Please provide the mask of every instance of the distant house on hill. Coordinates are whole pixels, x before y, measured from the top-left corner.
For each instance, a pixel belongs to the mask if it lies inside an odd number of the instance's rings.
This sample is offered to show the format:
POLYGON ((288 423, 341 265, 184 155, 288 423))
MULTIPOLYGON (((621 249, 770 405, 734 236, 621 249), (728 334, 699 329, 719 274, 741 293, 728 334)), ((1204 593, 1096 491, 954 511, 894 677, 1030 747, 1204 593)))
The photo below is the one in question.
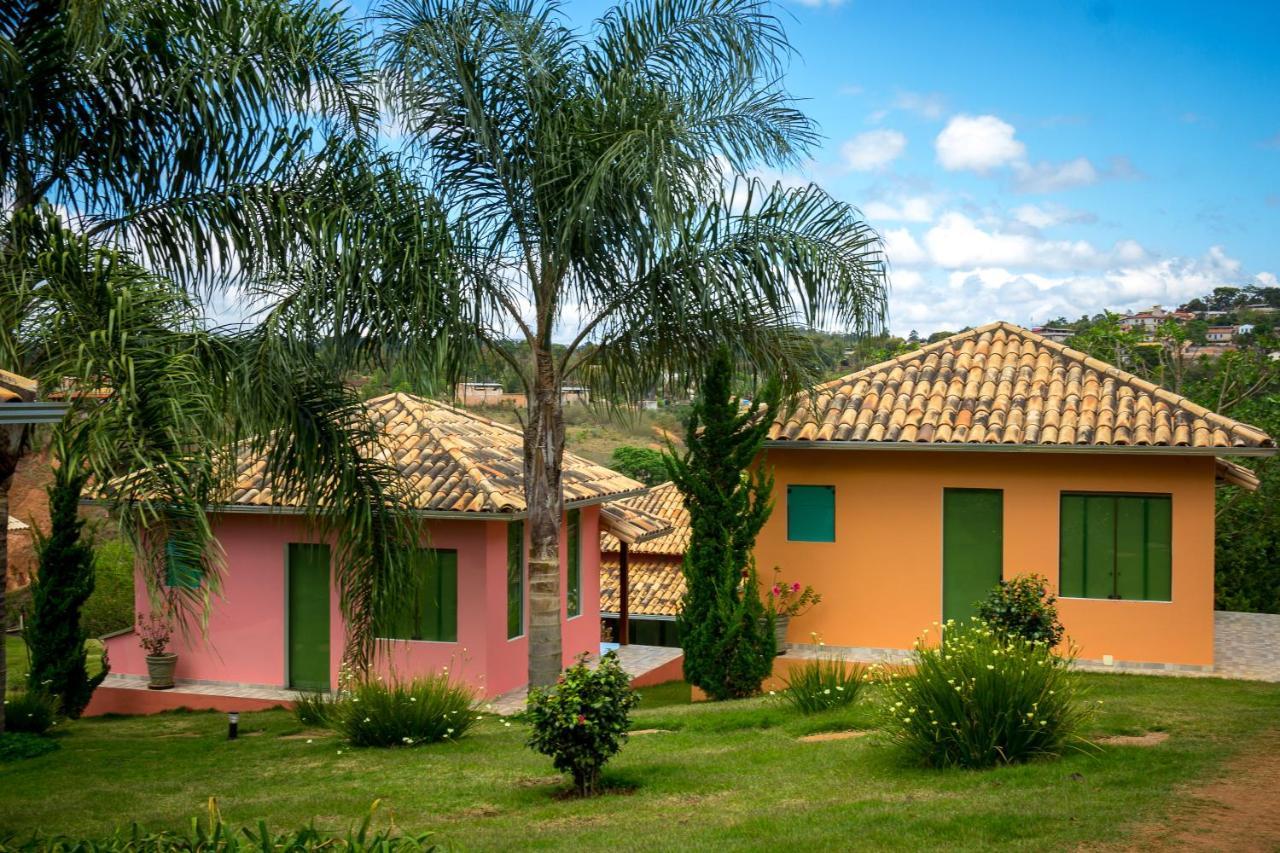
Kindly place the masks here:
POLYGON ((1035 333, 1039 334, 1047 339, 1060 343, 1064 343, 1076 333, 1071 328, 1055 327, 1047 327, 1043 326, 1032 329, 1035 333))
POLYGON ((1205 339, 1209 344, 1225 344, 1233 342, 1237 334, 1238 328, 1233 325, 1216 325, 1207 327, 1205 339))

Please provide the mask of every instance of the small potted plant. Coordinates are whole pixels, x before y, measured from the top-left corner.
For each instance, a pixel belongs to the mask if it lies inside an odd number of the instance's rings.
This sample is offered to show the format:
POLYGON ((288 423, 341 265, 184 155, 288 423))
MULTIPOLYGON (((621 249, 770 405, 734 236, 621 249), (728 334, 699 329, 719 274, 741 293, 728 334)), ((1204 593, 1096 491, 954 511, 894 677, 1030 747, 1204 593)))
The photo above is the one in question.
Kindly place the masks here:
POLYGON ((149 677, 148 688, 155 690, 170 689, 174 687, 174 676, 178 655, 167 650, 172 635, 168 619, 154 613, 144 616, 139 612, 137 626, 140 644, 145 651, 149 677))
POLYGON ((781 655, 785 653, 785 642, 790 619, 803 613, 821 601, 821 596, 810 586, 801 587, 799 583, 793 582, 789 583, 782 579, 780 567, 774 569, 775 576, 773 584, 766 593, 766 607, 774 622, 777 654, 781 655))

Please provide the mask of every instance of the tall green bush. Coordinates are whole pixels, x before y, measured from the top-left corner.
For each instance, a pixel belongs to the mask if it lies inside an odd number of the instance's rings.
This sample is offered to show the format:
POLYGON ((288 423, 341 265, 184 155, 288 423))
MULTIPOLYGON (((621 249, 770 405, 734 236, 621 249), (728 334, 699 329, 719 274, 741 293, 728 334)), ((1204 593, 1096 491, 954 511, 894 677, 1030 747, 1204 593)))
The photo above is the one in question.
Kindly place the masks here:
POLYGON ((744 410, 742 400, 731 393, 732 363, 728 350, 721 350, 708 369, 686 425, 686 453, 668 456, 668 473, 684 497, 689 513, 691 536, 683 567, 687 588, 679 621, 684 655, 684 678, 715 699, 736 698, 753 695, 771 671, 776 647, 772 619, 767 617, 760 599, 757 576, 750 555, 757 534, 771 513, 773 478, 763 466, 752 466, 768 430, 769 416, 777 407, 781 393, 776 382, 768 383, 754 406, 744 410))
POLYGON ((631 709, 639 702, 639 696, 630 688, 630 678, 620 665, 617 654, 612 651, 604 655, 596 669, 590 669, 583 658, 563 673, 556 685, 549 688, 530 688, 527 713, 532 729, 528 744, 533 749, 552 758, 555 769, 571 775, 576 792, 583 797, 595 794, 603 766, 621 747, 627 736, 631 709))
POLYGON ((939 645, 916 644, 913 666, 904 670, 878 668, 884 701, 884 729, 914 762, 935 767, 981 768, 1062 754, 1066 750, 1086 746, 1077 733, 1090 715, 1090 708, 1082 701, 1076 678, 1069 670, 1069 659, 1055 655, 1047 644, 1005 634, 977 620, 962 624, 947 622, 944 641, 939 645))
POLYGON ((47 693, 59 699, 62 712, 76 719, 88 704, 93 692, 110 670, 104 656, 102 670, 92 678, 87 674, 85 644, 87 634, 81 623, 81 609, 94 590, 93 551, 82 535, 83 523, 79 516, 79 502, 88 474, 73 438, 60 430, 55 433, 54 450, 60 464, 48 489, 50 520, 50 533, 37 537, 38 575, 33 585, 31 615, 24 634, 30 653, 29 685, 31 690, 47 693))

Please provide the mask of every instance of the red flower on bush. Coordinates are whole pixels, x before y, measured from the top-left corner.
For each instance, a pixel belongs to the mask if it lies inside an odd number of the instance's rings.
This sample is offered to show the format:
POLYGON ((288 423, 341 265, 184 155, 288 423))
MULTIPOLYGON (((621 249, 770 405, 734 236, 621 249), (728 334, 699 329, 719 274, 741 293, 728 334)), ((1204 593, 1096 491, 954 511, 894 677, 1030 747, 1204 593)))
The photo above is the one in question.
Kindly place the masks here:
POLYGON ((578 714, 577 721, 578 725, 585 725, 587 721, 586 717, 582 714, 578 714))

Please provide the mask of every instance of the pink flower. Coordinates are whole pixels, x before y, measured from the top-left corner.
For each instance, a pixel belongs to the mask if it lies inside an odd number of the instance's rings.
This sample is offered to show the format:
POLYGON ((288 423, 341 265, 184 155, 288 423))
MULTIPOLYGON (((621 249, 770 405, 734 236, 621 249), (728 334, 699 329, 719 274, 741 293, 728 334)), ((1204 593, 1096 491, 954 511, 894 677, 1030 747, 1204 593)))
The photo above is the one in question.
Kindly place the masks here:
POLYGON ((585 725, 587 721, 585 716, 580 714, 577 718, 578 725, 585 725))
POLYGON ((796 582, 792 584, 792 592, 796 592, 800 590, 800 586, 798 582, 796 582))
POLYGON ((781 591, 779 587, 775 585, 772 589, 772 593, 775 597, 780 595, 781 591))

